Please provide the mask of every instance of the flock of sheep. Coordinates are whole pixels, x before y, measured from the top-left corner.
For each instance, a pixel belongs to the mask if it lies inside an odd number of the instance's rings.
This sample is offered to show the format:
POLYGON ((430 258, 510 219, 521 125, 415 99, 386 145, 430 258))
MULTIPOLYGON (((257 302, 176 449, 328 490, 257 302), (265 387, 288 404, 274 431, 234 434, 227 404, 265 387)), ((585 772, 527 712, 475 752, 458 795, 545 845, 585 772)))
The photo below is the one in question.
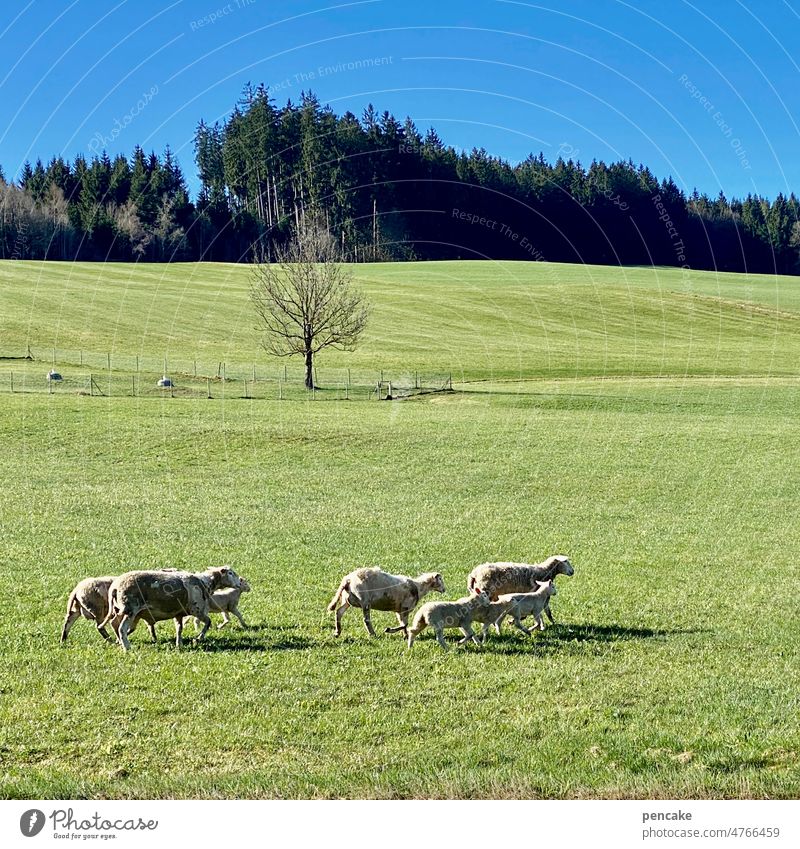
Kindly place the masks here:
MULTIPOLYGON (((499 635, 504 618, 510 617, 517 628, 529 636, 531 632, 521 621, 532 615, 539 630, 544 630, 543 613, 554 623, 549 600, 556 594, 555 576, 575 574, 568 557, 557 554, 538 564, 500 562, 481 564, 468 575, 468 595, 457 600, 427 602, 418 609, 409 627, 409 617, 422 599, 431 592, 445 593, 444 581, 440 573, 424 573, 416 578, 387 573, 377 568, 360 568, 344 576, 327 610, 335 613, 334 636, 340 636, 343 616, 350 607, 361 609, 368 634, 376 636, 371 620, 371 610, 395 612, 399 625, 385 629, 385 633, 402 631, 410 648, 423 629, 431 626, 441 647, 447 651, 444 630, 457 628, 464 634, 458 645, 473 640, 477 645, 485 642, 492 623, 499 635), (480 640, 472 629, 473 623, 483 624, 480 640)), ((250 591, 250 585, 232 569, 225 565, 198 573, 173 570, 133 571, 122 575, 83 579, 70 594, 60 640, 64 643, 74 622, 82 617, 94 622, 103 639, 112 640, 106 626, 111 626, 117 641, 125 651, 130 649, 129 636, 143 619, 156 642, 155 622, 174 619, 177 647, 181 648, 184 620, 192 616, 201 630, 195 639, 202 640, 211 624, 210 613, 222 613, 221 628, 228 624, 231 613, 247 628, 238 606, 241 594, 250 591)))

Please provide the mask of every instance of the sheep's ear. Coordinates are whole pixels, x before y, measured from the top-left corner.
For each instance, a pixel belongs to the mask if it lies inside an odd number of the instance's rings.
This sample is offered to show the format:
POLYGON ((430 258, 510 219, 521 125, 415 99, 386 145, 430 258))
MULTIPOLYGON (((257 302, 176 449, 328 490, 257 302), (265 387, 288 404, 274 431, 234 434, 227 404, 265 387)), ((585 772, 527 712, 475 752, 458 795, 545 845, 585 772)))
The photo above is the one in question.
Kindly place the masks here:
POLYGON ((481 590, 479 587, 474 587, 476 595, 480 595, 482 591, 481 590))

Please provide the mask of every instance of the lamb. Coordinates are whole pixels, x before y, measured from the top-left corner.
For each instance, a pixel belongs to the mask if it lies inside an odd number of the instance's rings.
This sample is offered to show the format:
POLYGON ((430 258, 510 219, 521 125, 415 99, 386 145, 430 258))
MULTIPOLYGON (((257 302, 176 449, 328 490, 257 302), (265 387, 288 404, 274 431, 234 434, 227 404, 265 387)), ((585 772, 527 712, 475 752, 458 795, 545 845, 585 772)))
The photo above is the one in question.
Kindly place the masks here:
MULTIPOLYGON (((544 624, 542 618, 542 613, 546 608, 549 598, 558 594, 553 580, 543 581, 537 582, 539 587, 536 591, 527 593, 505 594, 500 596, 498 603, 508 604, 506 609, 495 622, 496 629, 500 634, 500 624, 507 613, 513 617, 513 625, 527 635, 531 635, 531 630, 522 625, 521 620, 533 614, 539 631, 544 631, 544 624)), ((484 636, 488 628, 488 623, 484 628, 484 636)))
POLYGON ((448 647, 443 634, 444 628, 459 628, 465 636, 463 642, 472 640, 478 645, 478 641, 472 630, 471 625, 477 611, 489 608, 490 602, 488 595, 478 590, 475 594, 450 602, 429 602, 423 605, 415 616, 411 627, 408 632, 408 644, 409 650, 413 645, 415 638, 428 626, 432 627, 436 634, 436 638, 442 648, 446 651, 448 647))
MULTIPOLYGON (((101 576, 103 577, 87 578, 79 582, 73 590, 68 599, 67 610, 61 634, 61 643, 65 642, 74 623, 81 617, 94 622, 100 635, 107 641, 113 641, 104 626, 108 611, 108 592, 115 576, 101 576)), ((147 623, 154 643, 157 639, 154 622, 144 613, 142 617, 147 623)), ((132 623, 131 632, 135 629, 136 623, 132 623)), ((116 630, 115 623, 111 625, 116 630)))
MULTIPOLYGON (((568 576, 574 575, 574 569, 568 558, 562 555, 554 555, 539 564, 531 564, 508 562, 485 563, 474 568, 468 577, 468 588, 471 593, 478 589, 489 595, 492 601, 496 601, 501 594, 526 593, 535 589, 539 581, 554 580, 559 573, 568 576)), ((552 624, 556 624, 550 609, 549 598, 544 610, 552 624)))
MULTIPOLYGON (((239 621, 244 629, 248 627, 238 609, 239 600, 242 593, 252 591, 249 583, 240 576, 241 588, 227 588, 218 590, 211 595, 209 602, 209 613, 222 613, 223 621, 217 628, 223 629, 230 621, 229 614, 233 614, 239 621)), ((194 619, 196 627, 200 628, 200 620, 194 619)))
MULTIPOLYGON (((480 638, 481 643, 485 643, 490 624, 494 624, 498 634, 500 633, 499 624, 509 611, 511 603, 506 601, 496 601, 490 603, 488 607, 479 607, 474 610, 472 619, 473 623, 482 623, 483 626, 480 638)), ((459 640, 459 645, 469 641, 469 637, 466 636, 459 640)))
POLYGON ((140 571, 128 572, 114 579, 109 590, 109 611, 103 623, 103 627, 116 616, 122 617, 116 630, 118 641, 126 652, 130 649, 128 635, 135 620, 145 612, 155 621, 174 619, 176 624, 176 647, 181 648, 184 617, 193 616, 203 622, 203 627, 196 640, 202 639, 210 626, 209 607, 211 595, 217 590, 226 587, 240 589, 242 583, 235 571, 227 566, 207 570, 202 573, 155 571, 140 571))
POLYGON ((386 628, 385 633, 400 631, 408 635, 408 616, 423 597, 433 591, 445 593, 445 585, 440 573, 424 573, 413 579, 403 575, 394 575, 377 568, 361 568, 350 573, 343 578, 327 610, 336 612, 335 637, 341 634, 342 617, 350 606, 362 609, 366 629, 372 638, 376 636, 370 617, 371 610, 395 612, 399 625, 393 628, 386 628))

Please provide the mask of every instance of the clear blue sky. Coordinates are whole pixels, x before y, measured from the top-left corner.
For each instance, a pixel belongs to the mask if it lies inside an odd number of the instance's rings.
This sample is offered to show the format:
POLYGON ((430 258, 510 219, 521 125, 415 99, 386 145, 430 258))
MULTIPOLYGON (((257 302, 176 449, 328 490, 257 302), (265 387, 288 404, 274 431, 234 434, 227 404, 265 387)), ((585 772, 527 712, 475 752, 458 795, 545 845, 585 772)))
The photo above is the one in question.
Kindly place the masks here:
POLYGON ((683 188, 738 195, 753 191, 771 196, 800 187, 800 0, 660 0, 545 0, 541 3, 504 0, 377 0, 344 3, 328 0, 2 0, 0 8, 0 163, 11 177, 26 159, 91 152, 103 142, 110 153, 129 152, 135 143, 161 151, 168 142, 176 151, 193 189, 197 189, 191 145, 196 121, 223 119, 247 81, 270 84, 281 103, 307 87, 339 112, 349 109, 359 115, 369 101, 401 118, 410 115, 423 130, 434 124, 445 141, 459 147, 479 146, 514 161, 541 150, 552 160, 560 149, 582 160, 627 158, 649 165, 659 177, 671 174, 683 188))

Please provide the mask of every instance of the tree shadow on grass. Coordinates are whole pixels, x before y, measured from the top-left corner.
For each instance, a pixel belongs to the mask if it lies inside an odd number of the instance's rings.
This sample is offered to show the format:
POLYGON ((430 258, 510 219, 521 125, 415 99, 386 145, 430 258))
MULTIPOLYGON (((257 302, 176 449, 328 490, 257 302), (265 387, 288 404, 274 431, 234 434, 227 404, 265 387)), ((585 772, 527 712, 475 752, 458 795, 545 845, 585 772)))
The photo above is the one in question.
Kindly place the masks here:
POLYGON ((697 628, 679 629, 661 629, 630 627, 614 624, 564 624, 552 625, 543 632, 536 631, 530 638, 505 624, 503 633, 499 636, 493 632, 482 649, 501 654, 551 654, 567 652, 583 651, 594 646, 619 642, 652 640, 665 641, 673 637, 710 632, 710 629, 697 628))

